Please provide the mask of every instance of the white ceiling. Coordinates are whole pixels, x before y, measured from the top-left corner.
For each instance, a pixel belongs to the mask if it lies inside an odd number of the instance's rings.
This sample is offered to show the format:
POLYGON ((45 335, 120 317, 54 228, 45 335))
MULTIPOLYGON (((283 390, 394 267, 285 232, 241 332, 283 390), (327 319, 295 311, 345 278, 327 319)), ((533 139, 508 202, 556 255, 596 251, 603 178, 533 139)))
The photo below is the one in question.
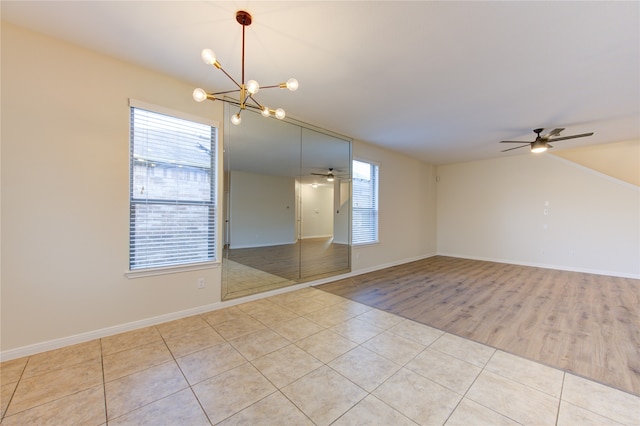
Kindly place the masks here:
POLYGON ((231 90, 230 81, 219 71, 201 62, 200 51, 207 46, 215 51, 219 61, 234 78, 240 79, 241 27, 235 20, 235 11, 245 9, 254 16, 246 35, 246 77, 264 84, 275 84, 294 76, 301 82, 298 92, 272 89, 259 92, 258 100, 272 107, 282 106, 291 117, 361 140, 405 153, 435 164, 441 164, 510 155, 529 155, 526 148, 505 153, 499 152, 513 145, 497 144, 501 139, 533 141, 532 128, 566 127, 561 136, 594 131, 593 137, 557 142, 560 148, 640 139, 640 3, 604 1, 585 2, 519 1, 430 2, 318 1, 280 2, 258 1, 119 1, 39 2, 2 0, 1 19, 169 74, 210 91, 231 90))

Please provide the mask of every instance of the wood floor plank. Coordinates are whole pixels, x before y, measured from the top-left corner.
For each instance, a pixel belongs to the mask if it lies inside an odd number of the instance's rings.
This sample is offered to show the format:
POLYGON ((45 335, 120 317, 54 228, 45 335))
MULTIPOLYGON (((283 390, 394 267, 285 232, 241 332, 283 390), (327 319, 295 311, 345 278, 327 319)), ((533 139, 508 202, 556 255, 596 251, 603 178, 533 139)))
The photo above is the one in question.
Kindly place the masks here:
POLYGON ((536 361, 544 363, 640 396, 640 280, 456 258, 436 256, 430 258, 369 273, 322 285, 318 288, 431 326, 536 361))

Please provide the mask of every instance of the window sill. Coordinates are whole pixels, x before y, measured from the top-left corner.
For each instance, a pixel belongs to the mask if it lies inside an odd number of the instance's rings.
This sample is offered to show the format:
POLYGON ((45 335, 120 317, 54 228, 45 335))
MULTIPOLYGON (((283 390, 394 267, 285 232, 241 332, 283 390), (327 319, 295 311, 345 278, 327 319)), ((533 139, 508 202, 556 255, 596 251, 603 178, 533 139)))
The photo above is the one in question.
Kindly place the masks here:
POLYGON ((125 272, 125 276, 129 279, 133 279, 154 276, 172 274, 200 270, 218 268, 222 262, 216 261, 213 262, 207 262, 185 265, 163 267, 153 268, 149 268, 125 272))
POLYGON ((352 244, 352 245, 354 248, 367 246, 371 245, 375 245, 379 244, 379 240, 374 241, 359 243, 352 244))

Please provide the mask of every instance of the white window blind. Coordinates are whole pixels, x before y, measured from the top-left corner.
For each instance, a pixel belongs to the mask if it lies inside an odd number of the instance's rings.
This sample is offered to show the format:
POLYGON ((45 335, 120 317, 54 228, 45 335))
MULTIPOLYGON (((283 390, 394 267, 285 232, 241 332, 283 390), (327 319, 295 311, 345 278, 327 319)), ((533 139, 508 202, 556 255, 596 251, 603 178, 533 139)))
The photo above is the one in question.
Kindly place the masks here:
POLYGON ((352 244, 359 244, 374 243, 378 241, 378 165, 370 163, 354 160, 353 163, 353 180, 352 184, 353 192, 352 221, 352 244))
POLYGON ((215 237, 216 163, 217 129, 211 126, 131 106, 130 149, 130 270, 190 264, 215 260, 215 237))

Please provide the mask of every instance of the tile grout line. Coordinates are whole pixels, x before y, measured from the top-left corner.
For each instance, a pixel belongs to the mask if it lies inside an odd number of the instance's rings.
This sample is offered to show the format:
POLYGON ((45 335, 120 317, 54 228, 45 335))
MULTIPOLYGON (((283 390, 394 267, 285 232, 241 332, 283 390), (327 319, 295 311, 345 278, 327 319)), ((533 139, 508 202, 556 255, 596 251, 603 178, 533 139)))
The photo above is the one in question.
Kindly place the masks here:
POLYGON ((566 372, 563 371, 561 388, 560 389, 560 394, 558 400, 558 406, 556 414, 556 418, 555 425, 557 426, 559 421, 560 411, 562 403, 562 399, 564 391, 564 385, 566 377, 566 372))
MULTIPOLYGON (((249 313, 242 310, 240 310, 260 323, 269 330, 273 332, 277 335, 288 341, 287 345, 283 347, 262 355, 251 361, 231 343, 232 339, 228 339, 221 335, 226 344, 230 345, 235 350, 243 357, 246 363, 250 365, 266 380, 275 388, 275 391, 256 401, 250 404, 239 411, 233 413, 224 419, 220 420, 218 423, 222 422, 257 404, 267 398, 277 393, 278 393, 284 397, 289 401, 310 421, 314 423, 302 409, 301 409, 282 392, 281 388, 274 383, 261 371, 254 365, 253 361, 262 357, 276 352, 289 346, 294 346, 302 350, 292 341, 283 336, 271 327, 249 313)), ((283 306, 273 302, 278 307, 294 313, 298 319, 303 317, 283 306)), ((190 387, 201 407, 207 416, 207 418, 211 424, 213 424, 209 418, 208 415, 202 406, 190 384, 190 387)), ((238 336, 234 339, 237 339, 252 333, 248 333, 242 336, 238 336)), ((303 377, 318 369, 315 369, 301 377, 303 377)), ((210 323, 209 325, 215 330, 215 328, 210 323)), ((204 381, 208 380, 211 378, 203 380, 204 381)), ((217 375, 224 374, 225 373, 221 373, 217 375)), ((309 355, 313 357, 310 353, 309 355)), ((233 368, 238 368, 238 366, 233 368)), ((318 360, 319 362, 323 361, 318 360)), ((288 384, 284 386, 290 385, 288 384)))
MULTIPOLYGON (((159 330, 157 330, 167 350, 170 354, 175 364, 186 382, 191 393, 194 397, 205 416, 208 422, 212 425, 214 424, 209 417, 200 400, 194 390, 193 387, 187 378, 185 374, 177 360, 174 354, 171 350, 166 342, 165 338, 159 330)), ((199 313, 198 317, 202 319, 207 325, 215 331, 215 327, 211 326, 199 313)), ((166 397, 177 394, 176 393, 180 392, 185 389, 182 389, 166 397)), ((224 341, 227 342, 225 338, 223 337, 224 341)), ((191 355, 189 354, 184 356, 191 355)))
MULTIPOLYGON (((364 391, 365 395, 357 401, 335 419, 330 422, 333 423, 337 421, 348 413, 369 396, 377 397, 372 393, 385 383, 399 371, 404 368, 427 349, 433 350, 459 360, 469 363, 470 362, 432 347, 435 343, 448 334, 458 337, 467 341, 477 343, 494 350, 489 358, 483 365, 479 372, 465 391, 462 397, 448 415, 445 422, 451 418, 474 385, 485 371, 491 373, 535 391, 554 397, 554 396, 531 386, 530 385, 500 374, 491 372, 487 368, 490 363, 496 356, 498 349, 482 343, 450 333, 444 331, 408 318, 376 308, 382 312, 386 312, 399 318, 432 328, 442 333, 427 345, 422 345, 419 341, 388 331, 394 327, 380 328, 381 332, 374 335, 360 343, 342 335, 331 329, 336 326, 327 327, 290 310, 285 306, 272 302, 279 307, 293 313, 297 316, 293 319, 303 318, 308 320, 321 327, 323 330, 312 333, 309 337, 324 331, 330 331, 356 344, 356 346, 337 356, 327 362, 322 361, 296 344, 300 339, 293 341, 288 339, 271 327, 289 320, 273 323, 271 326, 264 323, 248 312, 243 312, 253 318, 264 326, 268 330, 285 339, 288 343, 282 348, 278 348, 251 360, 232 345, 228 339, 221 335, 223 342, 229 345, 237 351, 247 363, 257 370, 263 378, 273 385, 275 391, 232 414, 220 421, 226 420, 238 414, 261 401, 277 393, 281 394, 290 402, 307 418, 313 422, 305 412, 292 401, 287 395, 282 392, 282 389, 300 379, 325 366, 364 391), (370 392, 363 388, 352 380, 333 368, 329 363, 342 356, 358 348, 360 348, 371 351, 377 355, 400 366, 398 370, 384 380, 379 384, 370 392), (296 347, 321 363, 321 366, 294 380, 281 388, 277 386, 261 371, 254 365, 254 361, 262 357, 273 353, 290 346, 296 347), (392 360, 364 346, 368 342, 378 336, 386 333, 403 338, 419 344, 423 347, 418 353, 402 364, 392 360)), ((212 424, 208 414, 204 409, 191 384, 187 378, 176 357, 169 347, 165 338, 154 325, 154 329, 159 333, 160 338, 182 376, 206 417, 208 422, 212 424)), ((561 384, 560 394, 557 398, 558 402, 556 412, 555 424, 557 425, 559 421, 560 409, 565 395, 564 391, 567 377, 567 372, 561 369, 554 367, 516 355, 511 354, 521 359, 552 368, 552 369, 563 372, 561 384)), ((106 424, 109 424, 108 414, 106 386, 105 357, 103 345, 103 339, 99 339, 101 369, 102 377, 103 398, 106 424)), ((0 420, 4 421, 10 406, 26 371, 32 360, 30 356, 26 361, 20 372, 18 380, 9 400, 7 407, 0 420)), ((118 416, 119 418, 156 402, 174 395, 186 389, 186 387, 177 391, 118 416)), ((477 402, 471 399, 468 399, 505 418, 513 420, 509 416, 477 402)), ((350 316, 339 324, 355 319, 371 311, 371 309, 356 315, 350 316)), ((197 316, 203 320, 206 326, 217 332, 216 328, 211 324, 200 314, 197 316)), ((384 404, 399 413, 403 416, 409 418, 402 412, 395 409, 383 400, 379 400, 384 404)), ((375 325, 375 319, 368 320, 360 319, 370 325, 375 325)), ((206 348, 201 348, 191 353, 195 353, 217 345, 213 345, 206 348)), ((591 379, 585 378, 583 379, 599 384, 600 383, 591 379)), ((426 377, 424 378, 438 384, 440 383, 426 377)), ((335 303, 325 306, 325 308, 335 306, 335 303)), ((579 407, 598 415, 587 408, 576 406, 579 407)), ((610 389, 619 390, 607 385, 603 385, 610 389)), ((341 297, 343 300, 351 301, 348 299, 341 297)), ((506 351, 501 351, 509 355, 510 353, 506 351)), ((182 355, 180 358, 191 354, 182 355)), ((144 369, 148 369, 154 366, 151 366, 144 369)), ((355 301, 357 304, 362 302, 355 301)), ((582 377, 577 374, 576 377, 582 377)), ((447 388, 447 386, 441 385, 447 388)))
POLYGON ((7 413, 15 395, 25 372, 28 364, 31 359, 31 356, 29 356, 24 366, 21 371, 17 381, 16 386, 12 392, 4 412, 0 418, 0 423, 7 417, 7 413))
MULTIPOLYGON (((457 409, 462 401, 466 398, 468 393, 479 378, 480 376, 485 370, 491 372, 488 370, 486 370, 486 366, 490 363, 493 358, 498 351, 499 350, 493 347, 494 351, 489 359, 485 362, 480 371, 469 386, 456 406, 448 416, 447 422, 449 419, 457 409)), ((469 400, 483 407, 500 416, 508 419, 518 424, 522 424, 521 423, 505 414, 497 411, 496 410, 470 398, 469 400)), ((491 346, 483 345, 489 347, 491 346)))
POLYGON ((101 337, 101 339, 99 339, 100 349, 101 368, 102 378, 103 397, 104 407, 105 425, 109 425, 108 412, 107 399, 106 384, 104 364, 103 342, 101 337))
MULTIPOLYGON (((323 367, 326 367, 350 382, 365 392, 365 396, 353 404, 350 408, 335 419, 330 422, 333 424, 347 413, 368 396, 373 394, 367 391, 347 377, 346 377, 332 367, 327 363, 317 358, 317 357, 300 347, 294 341, 289 341, 289 344, 284 347, 290 346, 294 346, 307 354, 321 363, 321 366, 310 371, 290 383, 287 383, 283 388, 304 378, 323 367)), ((306 417, 313 423, 315 423, 303 410, 282 391, 282 388, 278 387, 255 366, 252 361, 247 361, 258 370, 258 372, 276 388, 276 392, 278 392, 282 395, 289 401, 306 417)), ((332 327, 327 327, 314 321, 310 320, 324 329, 306 337, 310 337, 324 331, 331 331, 343 338, 349 339, 331 330, 332 327)), ((270 330, 287 340, 284 336, 282 336, 270 326, 255 318, 270 330)), ((351 341, 357 345, 357 346, 346 352, 347 353, 359 347, 363 347, 361 343, 351 341)), ((307 318, 287 309, 285 306, 277 305, 294 313, 299 318, 307 318)), ((260 357, 256 358, 257 359, 275 352, 284 348, 280 348, 267 354, 265 354, 260 357)), ((336 304, 332 304, 319 309, 319 310, 333 306, 336 304)), ((347 321, 356 317, 360 315, 348 317, 347 321)), ((330 362, 345 354, 342 354, 332 359, 330 362)), ((374 336, 366 340, 367 341, 376 336, 374 336)), ((257 401, 252 405, 253 405, 260 401, 257 401)), ((238 413, 234 413, 231 417, 238 413)))

